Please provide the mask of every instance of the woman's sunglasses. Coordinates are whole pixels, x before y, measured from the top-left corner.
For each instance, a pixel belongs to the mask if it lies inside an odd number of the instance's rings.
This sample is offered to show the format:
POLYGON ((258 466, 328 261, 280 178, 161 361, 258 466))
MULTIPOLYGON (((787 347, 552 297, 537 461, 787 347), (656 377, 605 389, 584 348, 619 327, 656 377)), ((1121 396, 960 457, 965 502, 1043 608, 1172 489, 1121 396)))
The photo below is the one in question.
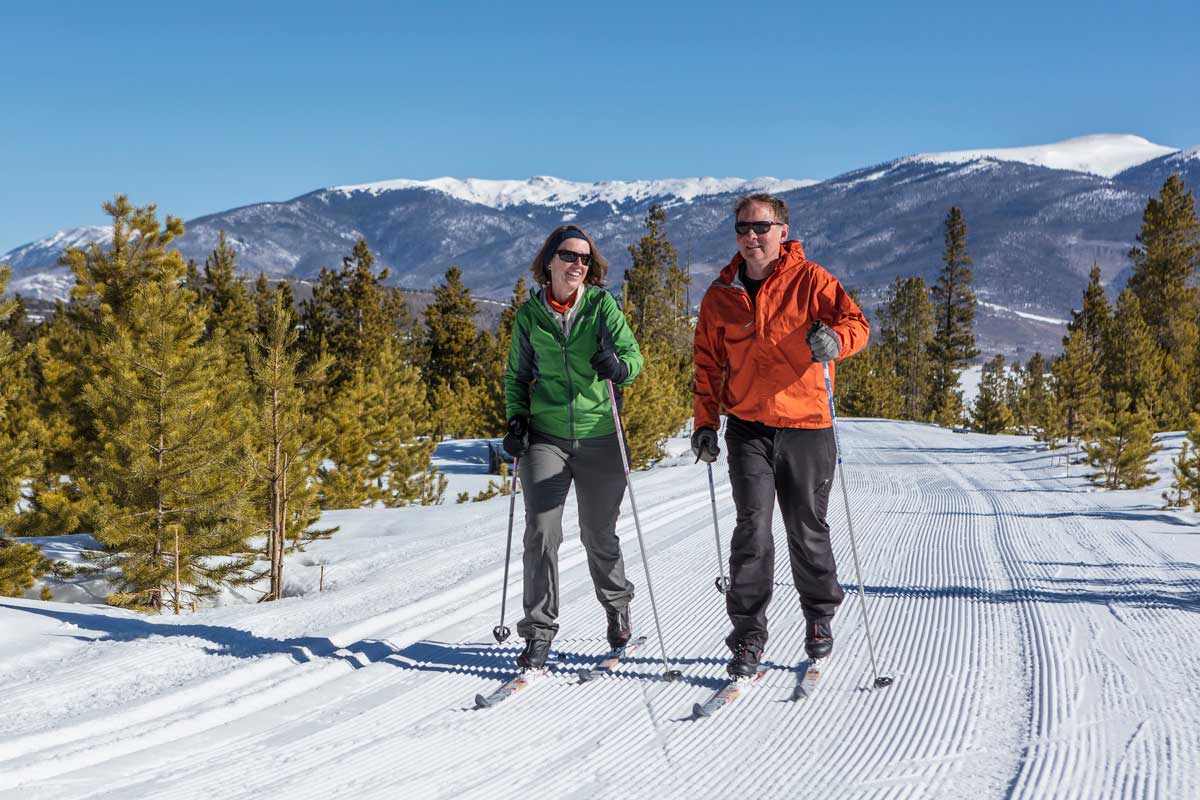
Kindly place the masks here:
POLYGON ((572 251, 564 249, 556 250, 556 254, 564 263, 574 263, 578 260, 585 266, 590 266, 592 262, 592 256, 589 254, 582 254, 572 251))
POLYGON ((763 221, 745 222, 740 221, 735 223, 735 230, 738 235, 745 235, 751 230, 760 235, 766 234, 772 226, 780 225, 781 227, 784 223, 763 221))

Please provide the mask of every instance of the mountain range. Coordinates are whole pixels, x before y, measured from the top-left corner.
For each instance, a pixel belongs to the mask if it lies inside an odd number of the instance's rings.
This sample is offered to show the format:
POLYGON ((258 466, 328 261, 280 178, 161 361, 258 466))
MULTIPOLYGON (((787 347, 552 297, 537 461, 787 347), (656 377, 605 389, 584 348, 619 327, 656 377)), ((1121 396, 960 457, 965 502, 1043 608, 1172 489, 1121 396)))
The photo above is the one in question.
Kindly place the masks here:
MULTIPOLYGON (((969 150, 907 156, 824 180, 713 178, 579 183, 546 176, 507 181, 473 179, 397 180, 320 189, 283 202, 258 203, 191 219, 178 245, 183 254, 202 263, 224 230, 245 273, 297 280, 311 279, 325 265, 336 266, 362 236, 401 286, 420 289, 436 284, 450 265, 459 265, 469 286, 483 297, 506 298, 547 233, 567 220, 590 231, 611 263, 610 282, 615 285, 631 261, 626 248, 643 235, 646 212, 656 202, 667 209, 667 233, 692 273, 692 303, 735 251, 731 213, 736 197, 751 191, 771 191, 788 201, 792 237, 801 239, 809 256, 859 292, 868 308, 877 304, 897 276, 921 275, 931 284, 940 270, 945 214, 952 204, 962 208, 969 227, 968 249, 974 259, 974 284, 981 303, 976 328, 982 350, 1021 356, 1058 349, 1063 322, 1078 303, 1092 263, 1097 263, 1110 290, 1124 284, 1147 198, 1157 194, 1168 175, 1180 174, 1190 188, 1200 183, 1200 146, 1184 150, 1158 145, 1136 136, 1101 134, 1035 147, 969 150)), ((45 298, 67 295, 72 279, 56 262, 64 247, 107 238, 107 228, 69 228, 0 256, 15 272, 9 291, 45 298)))

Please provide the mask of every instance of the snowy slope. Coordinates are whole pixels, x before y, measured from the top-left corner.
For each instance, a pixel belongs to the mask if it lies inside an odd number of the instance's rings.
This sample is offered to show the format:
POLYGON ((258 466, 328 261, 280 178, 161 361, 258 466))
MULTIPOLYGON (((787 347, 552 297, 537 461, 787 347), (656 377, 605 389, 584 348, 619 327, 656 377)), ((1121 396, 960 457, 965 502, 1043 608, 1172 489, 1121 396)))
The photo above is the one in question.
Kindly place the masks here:
POLYGON ((398 179, 364 184, 333 187, 325 191, 349 195, 356 192, 375 194, 406 189, 421 189, 440 192, 458 199, 498 209, 525 204, 544 206, 585 206, 594 203, 620 203, 660 197, 674 197, 686 202, 700 196, 738 192, 762 191, 779 193, 814 184, 818 181, 761 177, 748 180, 740 178, 696 178, 585 183, 570 181, 551 176, 535 176, 525 180, 462 179, 447 177, 429 180, 398 179))
POLYGON ((1016 162, 1056 169, 1090 173, 1107 177, 1112 177, 1125 170, 1156 158, 1176 152, 1177 148, 1161 146, 1135 135, 1099 134, 1073 138, 1048 145, 970 150, 913 155, 908 160, 948 164, 969 162, 984 158, 1016 162))
MULTIPOLYGON (((790 703, 804 627, 784 558, 779 560, 765 678, 757 688, 713 719, 691 720, 691 704, 708 696, 722 678, 727 620, 711 582, 717 570, 705 470, 684 457, 634 479, 669 657, 686 679, 664 684, 658 646, 648 646, 617 674, 580 686, 571 671, 603 651, 603 615, 595 601, 577 535, 561 548, 562 614, 553 676, 495 709, 475 711, 470 698, 507 677, 519 643, 494 644, 508 499, 431 509, 337 512, 325 516, 343 530, 288 565, 304 581, 326 562, 328 590, 269 604, 213 609, 176 619, 142 617, 101 607, 0 599, 0 683, 7 690, 0 720, 0 797, 9 798, 678 798, 1126 798, 1200 796, 1200 670, 1192 652, 1200 630, 1200 545, 1193 513, 1159 511, 1158 487, 1137 492, 1091 492, 1077 467, 1022 438, 963 435, 921 424, 851 419, 843 428, 853 513, 882 670, 896 679, 891 688, 872 691, 861 609, 851 593, 835 623, 837 647, 814 698, 790 703)), ((654 636, 629 506, 619 522, 631 576, 639 586, 634 626, 654 636)), ((844 584, 853 584, 843 499, 835 489, 829 510, 844 584)), ((724 463, 715 468, 725 551, 734 518, 724 463)), ((519 558, 508 587, 509 625, 520 598, 519 558)))

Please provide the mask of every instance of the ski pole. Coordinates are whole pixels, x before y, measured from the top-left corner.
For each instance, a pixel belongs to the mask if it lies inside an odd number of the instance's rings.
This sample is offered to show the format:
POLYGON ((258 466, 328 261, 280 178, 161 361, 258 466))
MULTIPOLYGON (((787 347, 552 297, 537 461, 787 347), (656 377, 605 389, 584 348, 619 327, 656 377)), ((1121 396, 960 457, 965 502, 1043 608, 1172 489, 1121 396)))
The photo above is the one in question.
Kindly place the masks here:
POLYGON ((852 552, 858 584, 858 593, 862 609, 872 669, 874 677, 874 688, 881 688, 891 685, 893 681, 891 677, 880 676, 877 666, 861 570, 853 526, 851 520, 849 495, 845 479, 842 453, 829 371, 828 362, 822 362, 832 424, 835 437, 835 447, 837 455, 837 467, 846 507, 847 522, 852 548, 852 552))
POLYGON ((519 457, 514 457, 512 474, 510 484, 510 511, 508 521, 508 529, 503 584, 502 582, 500 624, 494 628, 493 633, 497 643, 502 643, 508 639, 511 634, 510 629, 505 625, 506 599, 514 520, 517 489, 517 474, 519 463, 519 457))
POLYGON ((647 555, 640 525, 630 472, 630 464, 625 448, 623 428, 617 406, 614 387, 611 380, 606 380, 621 457, 634 518, 634 522, 646 577, 646 583, 661 649, 665 672, 664 679, 672 682, 682 677, 682 673, 671 668, 667 653, 665 642, 652 587, 647 555))
POLYGON ((708 470, 708 480, 709 484, 717 552, 718 559, 719 575, 715 582, 716 589, 723 594, 727 593, 730 587, 730 579, 724 574, 725 563, 722 550, 719 529, 715 490, 711 461, 707 464, 708 470))

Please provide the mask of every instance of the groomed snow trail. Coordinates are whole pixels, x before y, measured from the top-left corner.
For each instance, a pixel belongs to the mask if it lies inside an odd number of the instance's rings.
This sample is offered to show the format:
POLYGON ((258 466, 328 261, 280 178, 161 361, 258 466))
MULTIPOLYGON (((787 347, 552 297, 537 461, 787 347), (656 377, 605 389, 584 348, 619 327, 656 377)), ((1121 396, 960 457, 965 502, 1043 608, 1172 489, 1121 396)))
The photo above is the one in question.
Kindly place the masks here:
MULTIPOLYGON (((345 531, 308 552, 315 559, 340 536, 365 541, 361 580, 276 604, 210 610, 174 623, 97 608, 0 599, 0 626, 21 621, 29 650, 0 661, 5 700, 0 719, 0 798, 241 798, 683 798, 745 796, 765 798, 1200 798, 1200 669, 1193 651, 1200 638, 1200 535, 1185 516, 1118 492, 1088 492, 1078 473, 1024 438, 963 435, 919 424, 849 419, 842 429, 853 513, 880 667, 896 684, 874 691, 840 488, 835 481, 829 514, 847 599, 834 624, 837 645, 814 698, 788 703, 803 656, 803 623, 777 524, 777 580, 763 680, 713 719, 691 719, 691 705, 708 697, 724 676, 727 618, 713 583, 717 569, 704 465, 661 467, 633 478, 669 655, 685 680, 666 684, 628 504, 619 522, 629 574, 639 588, 633 622, 649 642, 613 674, 581 685, 574 673, 605 651, 603 613, 595 600, 577 535, 564 542, 560 558, 562 611, 554 674, 493 709, 475 710, 471 699, 508 678, 521 643, 494 644, 508 499, 465 507, 326 515, 345 531)), ((715 468, 724 551, 735 521, 724 464, 715 468)), ((520 617, 519 534, 509 589, 509 626, 520 617)), ((574 530, 573 500, 564 527, 574 530)))

